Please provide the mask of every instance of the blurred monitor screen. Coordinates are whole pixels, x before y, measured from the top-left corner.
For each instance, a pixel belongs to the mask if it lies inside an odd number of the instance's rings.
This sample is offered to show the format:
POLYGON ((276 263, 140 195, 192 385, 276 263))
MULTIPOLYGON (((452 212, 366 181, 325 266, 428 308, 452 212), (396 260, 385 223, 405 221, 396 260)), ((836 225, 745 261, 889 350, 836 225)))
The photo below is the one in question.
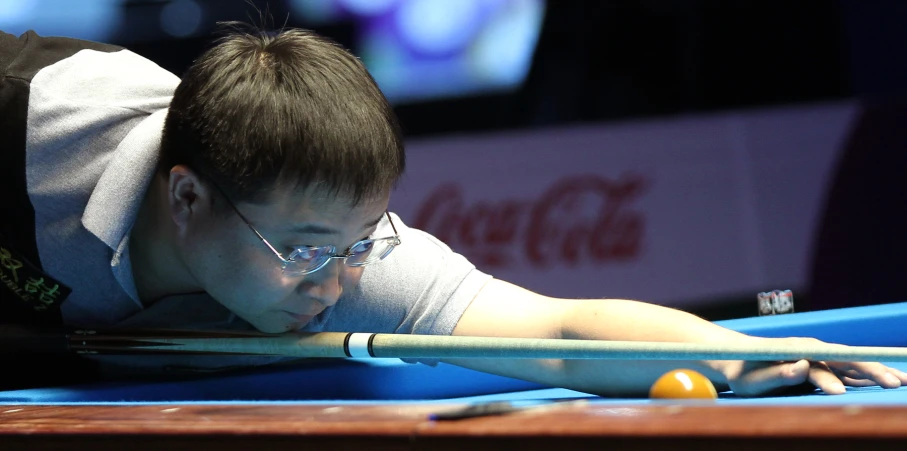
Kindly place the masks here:
POLYGON ((327 22, 352 19, 358 22, 357 52, 387 96, 395 102, 506 91, 520 86, 527 75, 541 30, 545 7, 544 0, 290 0, 290 5, 308 20, 327 22))
POLYGON ((126 0, 0 0, 0 30, 17 36, 28 30, 33 30, 43 35, 64 36, 97 41, 108 41, 117 31, 122 20, 122 5, 126 0))
MULTIPOLYGON (((354 52, 360 57, 389 99, 396 104, 453 97, 505 92, 520 87, 528 73, 541 30, 546 6, 544 0, 271 0, 289 11, 289 23, 316 28, 341 22, 354 24, 355 34, 354 52)), ((124 42, 187 37, 210 31, 214 24, 212 10, 226 6, 222 0, 164 0, 137 2, 133 0, 0 0, 0 30, 17 35, 31 28, 43 35, 67 36, 98 41, 124 42), (142 22, 156 26, 125 29, 121 26, 129 12, 128 6, 142 3, 159 5, 157 17, 149 17, 147 9, 142 12, 142 22)), ((247 14, 234 20, 246 20, 255 14, 247 14)))

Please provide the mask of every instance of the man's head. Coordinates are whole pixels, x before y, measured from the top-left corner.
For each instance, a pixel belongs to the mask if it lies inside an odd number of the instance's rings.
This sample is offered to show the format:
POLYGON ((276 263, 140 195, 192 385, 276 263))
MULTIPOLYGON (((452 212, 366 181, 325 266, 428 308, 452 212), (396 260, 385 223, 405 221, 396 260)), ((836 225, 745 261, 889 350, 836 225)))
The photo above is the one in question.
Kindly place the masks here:
POLYGON ((334 43, 304 30, 289 30, 277 34, 237 31, 222 39, 191 66, 174 94, 164 129, 161 170, 165 173, 178 164, 184 164, 212 179, 236 201, 261 202, 278 186, 303 189, 314 187, 328 195, 339 194, 355 202, 386 193, 404 171, 404 154, 401 133, 394 113, 372 78, 358 59, 334 43))
POLYGON ((281 260, 259 238, 263 237, 284 258, 301 246, 334 246, 339 254, 361 239, 374 236, 375 224, 387 207, 389 192, 404 170, 404 154, 401 133, 391 107, 359 60, 332 42, 303 30, 290 30, 275 34, 236 31, 221 40, 194 63, 176 90, 163 132, 160 180, 180 268, 195 285, 264 332, 278 332, 298 328, 358 282, 363 270, 334 260, 318 271, 304 275, 282 272, 281 260), (255 236, 244 220, 261 233, 255 236))

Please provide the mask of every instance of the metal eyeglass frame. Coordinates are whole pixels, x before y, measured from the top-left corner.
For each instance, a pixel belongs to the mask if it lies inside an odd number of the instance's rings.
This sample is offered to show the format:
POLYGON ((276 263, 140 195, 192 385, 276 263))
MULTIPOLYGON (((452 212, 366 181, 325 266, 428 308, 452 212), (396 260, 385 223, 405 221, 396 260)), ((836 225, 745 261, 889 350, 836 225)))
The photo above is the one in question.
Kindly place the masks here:
POLYGON ((212 181, 208 181, 216 188, 237 215, 253 232, 265 246, 273 252, 282 263, 282 270, 286 273, 294 275, 308 275, 322 269, 333 259, 344 259, 343 263, 351 267, 361 267, 380 261, 387 257, 401 242, 399 234, 387 210, 385 214, 394 233, 393 236, 375 239, 367 239, 358 241, 349 247, 342 253, 335 253, 337 248, 333 245, 323 246, 300 246, 295 249, 294 253, 301 248, 316 249, 330 249, 327 254, 319 257, 324 260, 316 266, 302 271, 289 271, 285 269, 290 265, 299 263, 294 260, 285 258, 251 223, 239 210, 220 187, 212 181), (376 260, 366 261, 350 264, 347 259, 354 256, 350 250, 366 242, 377 242, 379 241, 390 241, 390 246, 387 251, 376 260))

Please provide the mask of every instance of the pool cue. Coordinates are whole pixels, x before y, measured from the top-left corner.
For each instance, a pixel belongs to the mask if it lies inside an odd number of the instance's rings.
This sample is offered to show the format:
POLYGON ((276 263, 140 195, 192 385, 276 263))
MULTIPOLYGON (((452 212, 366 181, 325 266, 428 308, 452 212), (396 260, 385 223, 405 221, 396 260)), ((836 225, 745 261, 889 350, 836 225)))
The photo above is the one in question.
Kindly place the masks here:
POLYGON ((81 354, 132 354, 136 353, 261 355, 318 358, 375 358, 450 359, 471 358, 649 360, 715 360, 794 361, 804 359, 815 361, 907 361, 907 348, 891 347, 856 347, 825 344, 792 347, 788 345, 759 346, 662 342, 516 338, 331 332, 270 334, 236 332, 154 331, 131 334, 120 332, 111 334, 92 331, 77 331, 67 335, 68 350, 81 354))

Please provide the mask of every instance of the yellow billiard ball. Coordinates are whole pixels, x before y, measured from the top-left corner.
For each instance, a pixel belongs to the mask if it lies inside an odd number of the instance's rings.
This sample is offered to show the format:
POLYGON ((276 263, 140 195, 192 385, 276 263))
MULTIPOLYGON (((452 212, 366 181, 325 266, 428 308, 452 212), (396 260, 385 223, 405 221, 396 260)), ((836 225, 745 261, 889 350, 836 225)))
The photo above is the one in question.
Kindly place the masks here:
POLYGON ((709 379, 700 373, 687 369, 678 369, 666 373, 659 378, 651 387, 649 393, 649 398, 660 399, 717 399, 717 392, 714 386, 709 379))

